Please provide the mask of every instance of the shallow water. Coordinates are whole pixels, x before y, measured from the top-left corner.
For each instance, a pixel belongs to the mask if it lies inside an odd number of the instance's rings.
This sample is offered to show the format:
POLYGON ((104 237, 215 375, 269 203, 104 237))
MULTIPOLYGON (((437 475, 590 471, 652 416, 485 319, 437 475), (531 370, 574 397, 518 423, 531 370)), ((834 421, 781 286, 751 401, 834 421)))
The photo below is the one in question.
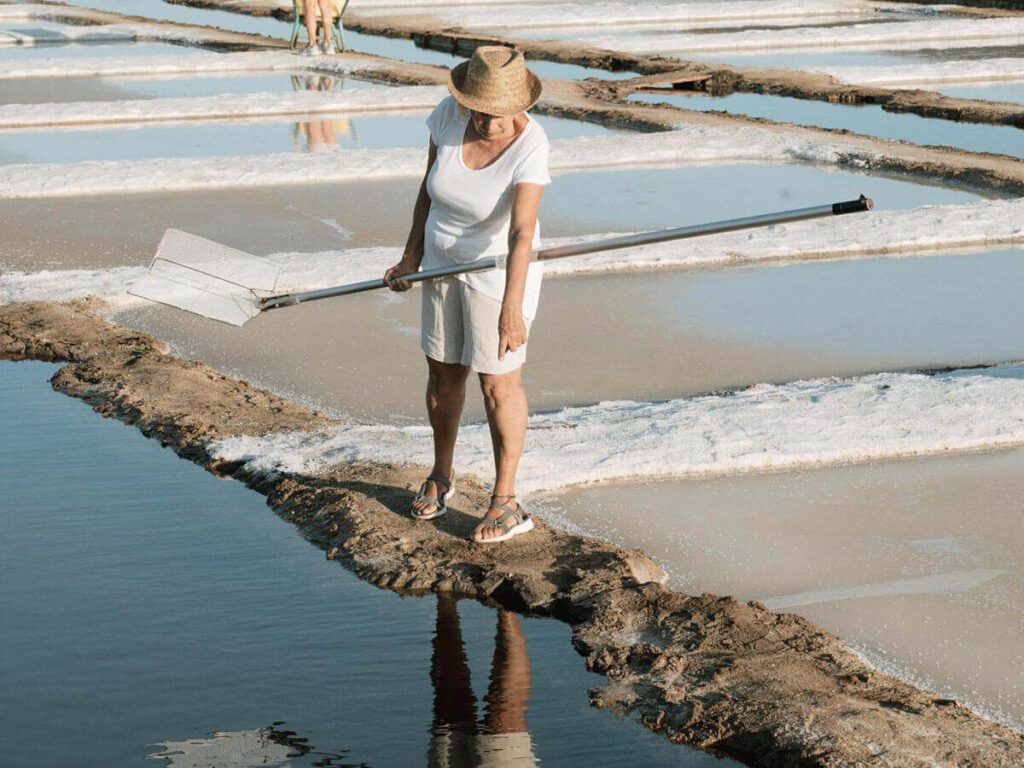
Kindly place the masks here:
POLYGON ((966 85, 962 84, 940 84, 930 85, 925 87, 953 97, 1024 104, 1024 82, 1012 82, 984 83, 966 85))
MULTIPOLYGON (((983 363, 1019 357, 1024 347, 1024 310, 1019 303, 1019 286, 1024 284, 1024 250, 904 259, 882 259, 694 272, 671 270, 549 279, 545 285, 524 371, 532 413, 605 400, 659 400, 772 382, 910 368, 983 363)), ((406 296, 368 295, 312 303, 264 315, 240 330, 163 307, 131 310, 118 321, 156 334, 186 355, 319 407, 370 421, 422 422, 425 366, 419 347, 419 297, 415 290, 406 296)), ((467 420, 481 420, 484 409, 474 386, 465 406, 467 420)))
POLYGON ((879 667, 964 702, 982 712, 1024 729, 1024 657, 1021 644, 1024 618, 1024 450, 715 479, 598 486, 544 499, 546 509, 587 531, 629 546, 641 547, 670 570, 674 584, 690 592, 712 590, 806 616, 860 649, 879 667))
MULTIPOLYGON (((370 184, 357 183, 209 191, 4 201, 0 229, 0 265, 20 270, 85 268, 148 264, 165 228, 174 227, 260 255, 278 252, 306 252, 377 245, 402 246, 408 233, 409 219, 419 179, 379 179, 370 184)), ((775 165, 726 165, 572 173, 557 176, 545 194, 541 212, 543 233, 549 237, 656 229, 856 198, 862 192, 873 198, 879 210, 976 201, 980 197, 970 192, 818 167, 775 165)), ((345 155, 328 154, 324 162, 340 162, 345 155)), ((575 123, 577 131, 590 130, 585 123, 575 123)), ((425 128, 420 128, 421 141, 426 142, 425 128)))
MULTIPOLYGON (((144 16, 152 19, 213 26, 232 31, 266 35, 287 40, 291 33, 292 23, 270 18, 261 18, 235 13, 170 4, 157 0, 76 0, 73 5, 85 8, 94 8, 114 12, 144 16)), ((344 36, 347 49, 416 63, 452 67, 465 59, 444 52, 418 47, 410 40, 363 34, 345 29, 344 36)), ((539 77, 575 79, 590 77, 605 79, 618 79, 636 77, 636 73, 626 72, 616 73, 569 64, 543 61, 531 61, 529 66, 539 77)), ((306 40, 304 27, 299 36, 300 45, 306 40)))
POLYGON ((782 51, 757 53, 727 52, 704 53, 696 52, 679 57, 704 62, 725 63, 740 67, 765 67, 810 70, 850 66, 896 66, 940 61, 973 60, 1024 56, 1024 46, 1009 45, 988 47, 952 47, 928 49, 862 51, 834 50, 791 52, 782 51))
POLYGON ((586 672, 563 624, 499 613, 473 602, 408 599, 371 587, 325 557, 267 509, 261 496, 234 482, 219 480, 141 436, 136 430, 95 415, 85 404, 53 392, 45 382, 57 366, 35 363, 0 363, 0 461, 5 478, 0 564, 3 605, 0 705, 5 763, 22 767, 184 764, 183 754, 168 764, 146 758, 162 751, 159 743, 189 741, 190 766, 224 766, 207 756, 216 749, 259 742, 252 730, 276 726, 247 765, 442 765, 426 756, 463 731, 486 733, 505 706, 513 715, 523 705, 534 760, 516 765, 723 765, 713 758, 673 744, 626 720, 588 706, 587 689, 604 679, 586 672), (509 656, 491 671, 496 642, 509 656), (501 678, 525 681, 525 689, 499 685, 501 678), (488 687, 497 698, 484 707, 488 687), (434 653, 434 642, 450 653, 434 653), (208 740, 215 730, 229 735, 208 740))
POLYGON ((145 56, 157 54, 194 53, 196 49, 188 46, 153 42, 123 42, 112 42, 70 43, 57 46, 0 46, 0 61, 7 59, 22 59, 99 56, 145 56))
MULTIPOLYGON (((404 111, 400 114, 376 114, 359 113, 320 114, 297 118, 293 116, 211 122, 191 121, 160 125, 62 129, 52 130, 0 131, 0 163, 49 162, 76 162, 90 160, 132 160, 159 157, 199 157, 255 155, 297 151, 316 152, 334 149, 426 146, 426 111, 404 111)), ((626 134, 597 124, 533 114, 551 139, 588 135, 626 134)), ((325 155, 324 162, 345 162, 342 154, 325 155)), ((324 78, 302 78, 301 84, 315 84, 324 78)))
POLYGON ((44 103, 105 100, 128 100, 181 97, 204 97, 226 94, 244 94, 269 92, 286 93, 308 90, 337 91, 362 88, 383 87, 387 84, 299 71, 293 72, 274 71, 261 73, 217 74, 191 73, 187 75, 112 77, 34 78, 0 80, 0 103, 44 103))
POLYGON ((698 94, 691 95, 668 90, 658 93, 634 93, 629 100, 650 103, 666 102, 682 108, 703 111, 723 111, 795 124, 847 130, 883 138, 909 141, 917 144, 951 146, 978 152, 992 152, 1024 158, 1024 133, 1017 127, 985 125, 924 118, 914 114, 890 113, 875 105, 847 105, 759 94, 735 93, 720 97, 698 94))

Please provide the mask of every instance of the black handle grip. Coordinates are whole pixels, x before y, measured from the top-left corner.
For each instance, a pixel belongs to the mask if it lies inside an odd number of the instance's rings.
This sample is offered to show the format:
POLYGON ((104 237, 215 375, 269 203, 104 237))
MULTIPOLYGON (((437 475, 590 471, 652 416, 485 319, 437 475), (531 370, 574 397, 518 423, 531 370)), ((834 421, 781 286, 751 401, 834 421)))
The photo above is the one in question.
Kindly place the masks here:
POLYGON ((857 200, 835 203, 832 207, 832 211, 834 215, 838 215, 850 213, 867 211, 873 209, 873 200, 867 197, 862 194, 857 200))

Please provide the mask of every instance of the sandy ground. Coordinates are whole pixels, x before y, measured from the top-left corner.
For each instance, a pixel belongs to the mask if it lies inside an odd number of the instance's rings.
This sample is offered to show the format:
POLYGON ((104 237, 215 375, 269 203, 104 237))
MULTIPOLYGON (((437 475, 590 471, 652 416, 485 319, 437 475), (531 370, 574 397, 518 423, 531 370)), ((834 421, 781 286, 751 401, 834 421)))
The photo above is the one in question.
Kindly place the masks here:
POLYGON ((98 412, 133 424, 187 458, 240 478, 267 495, 272 508, 299 527, 304 536, 372 582, 395 590, 437 590, 493 601, 523 611, 550 615, 572 623, 574 644, 592 669, 609 677, 609 683, 593 692, 594 704, 637 714, 645 725, 673 739, 741 759, 752 765, 1019 765, 1024 758, 1024 735, 976 716, 952 700, 937 697, 872 669, 836 638, 796 615, 775 613, 760 605, 709 595, 691 597, 663 587, 664 574, 646 555, 554 529, 542 522, 530 539, 482 549, 464 540, 475 519, 463 510, 480 508, 486 491, 466 484, 457 509, 437 525, 417 525, 402 513, 421 469, 378 465, 351 466, 327 478, 238 476, 236 466, 212 466, 206 447, 212 439, 316 426, 326 417, 227 377, 206 366, 166 355, 156 339, 102 322, 87 301, 68 305, 20 304, 0 308, 0 357, 72 362, 54 377, 55 388, 88 401, 98 412))

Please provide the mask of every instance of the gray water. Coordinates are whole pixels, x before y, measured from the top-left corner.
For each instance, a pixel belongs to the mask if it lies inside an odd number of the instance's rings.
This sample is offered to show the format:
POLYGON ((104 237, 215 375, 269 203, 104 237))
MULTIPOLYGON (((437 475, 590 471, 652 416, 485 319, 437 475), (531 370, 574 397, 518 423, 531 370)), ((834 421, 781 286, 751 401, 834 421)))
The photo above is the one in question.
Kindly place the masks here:
POLYGON ((883 138, 909 141, 917 144, 951 146, 978 152, 992 152, 1024 158, 1024 131, 1014 127, 961 123, 947 120, 924 118, 914 114, 887 113, 878 105, 847 105, 759 94, 735 93, 720 97, 698 94, 691 95, 667 90, 663 93, 634 93, 629 100, 650 103, 666 102, 682 108, 703 111, 724 111, 782 122, 836 129, 842 129, 883 138))
MULTIPOLYGON (((0 131, 0 163, 51 162, 76 162, 90 160, 135 160, 160 157, 201 157, 255 155, 299 151, 319 151, 327 149, 380 148, 426 146, 427 134, 425 123, 427 110, 397 114, 340 113, 311 115, 297 118, 291 115, 252 119, 205 122, 192 120, 155 125, 125 125, 98 128, 81 126, 67 129, 0 131)), ((533 115, 552 139, 591 135, 625 134, 597 124, 560 118, 533 115)), ((343 162, 343 155, 328 155, 324 162, 343 162)))
MULTIPOLYGON (((188 748, 195 756, 271 725, 261 765, 441 765, 426 758, 455 733, 498 731, 499 715, 524 717, 536 762, 564 766, 721 766, 709 756, 677 746, 614 714, 589 707, 586 688, 601 683, 571 648, 568 626, 553 621, 521 618, 473 603, 404 598, 366 585, 305 541, 266 507, 262 497, 236 482, 219 480, 118 422, 102 419, 81 402, 53 392, 46 382, 55 365, 1 362, 0 369, 0 468, 4 497, 0 518, 0 594, 3 610, 0 664, 0 749, 8 766, 146 766, 161 742, 195 740, 188 748), (507 653, 507 661, 491 665, 496 643, 507 653), (284 760, 279 742, 290 744, 294 757, 284 760), (215 730, 230 735, 206 741, 215 730)), ((195 758, 192 766, 224 765, 195 758)))

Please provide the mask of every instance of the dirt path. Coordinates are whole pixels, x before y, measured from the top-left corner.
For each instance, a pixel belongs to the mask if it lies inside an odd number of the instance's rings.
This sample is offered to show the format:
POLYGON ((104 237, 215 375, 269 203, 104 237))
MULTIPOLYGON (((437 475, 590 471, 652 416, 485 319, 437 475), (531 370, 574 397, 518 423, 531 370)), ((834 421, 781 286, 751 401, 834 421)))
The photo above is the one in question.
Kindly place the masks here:
POLYGON ((233 475, 263 493, 276 513, 295 524, 308 540, 370 582, 400 592, 448 592, 566 621, 573 626, 573 643, 590 668, 609 680, 591 693, 594 705, 637 714, 646 726, 672 739, 760 766, 1018 766, 1024 763, 1024 735, 979 717, 963 707, 871 669, 838 639, 800 617, 714 595, 688 596, 663 587, 663 573, 646 555, 540 524, 530 537, 483 549, 465 541, 486 498, 485 488, 467 481, 458 509, 437 524, 416 524, 403 513, 425 468, 372 464, 339 467, 329 477, 247 476, 237 467, 212 462, 206 449, 210 440, 318 427, 328 418, 219 373, 205 365, 167 355, 157 339, 107 323, 97 315, 98 301, 35 303, 0 307, 0 358, 70 362, 53 379, 54 388, 86 401, 102 414, 132 424, 183 456, 221 474, 233 475))

